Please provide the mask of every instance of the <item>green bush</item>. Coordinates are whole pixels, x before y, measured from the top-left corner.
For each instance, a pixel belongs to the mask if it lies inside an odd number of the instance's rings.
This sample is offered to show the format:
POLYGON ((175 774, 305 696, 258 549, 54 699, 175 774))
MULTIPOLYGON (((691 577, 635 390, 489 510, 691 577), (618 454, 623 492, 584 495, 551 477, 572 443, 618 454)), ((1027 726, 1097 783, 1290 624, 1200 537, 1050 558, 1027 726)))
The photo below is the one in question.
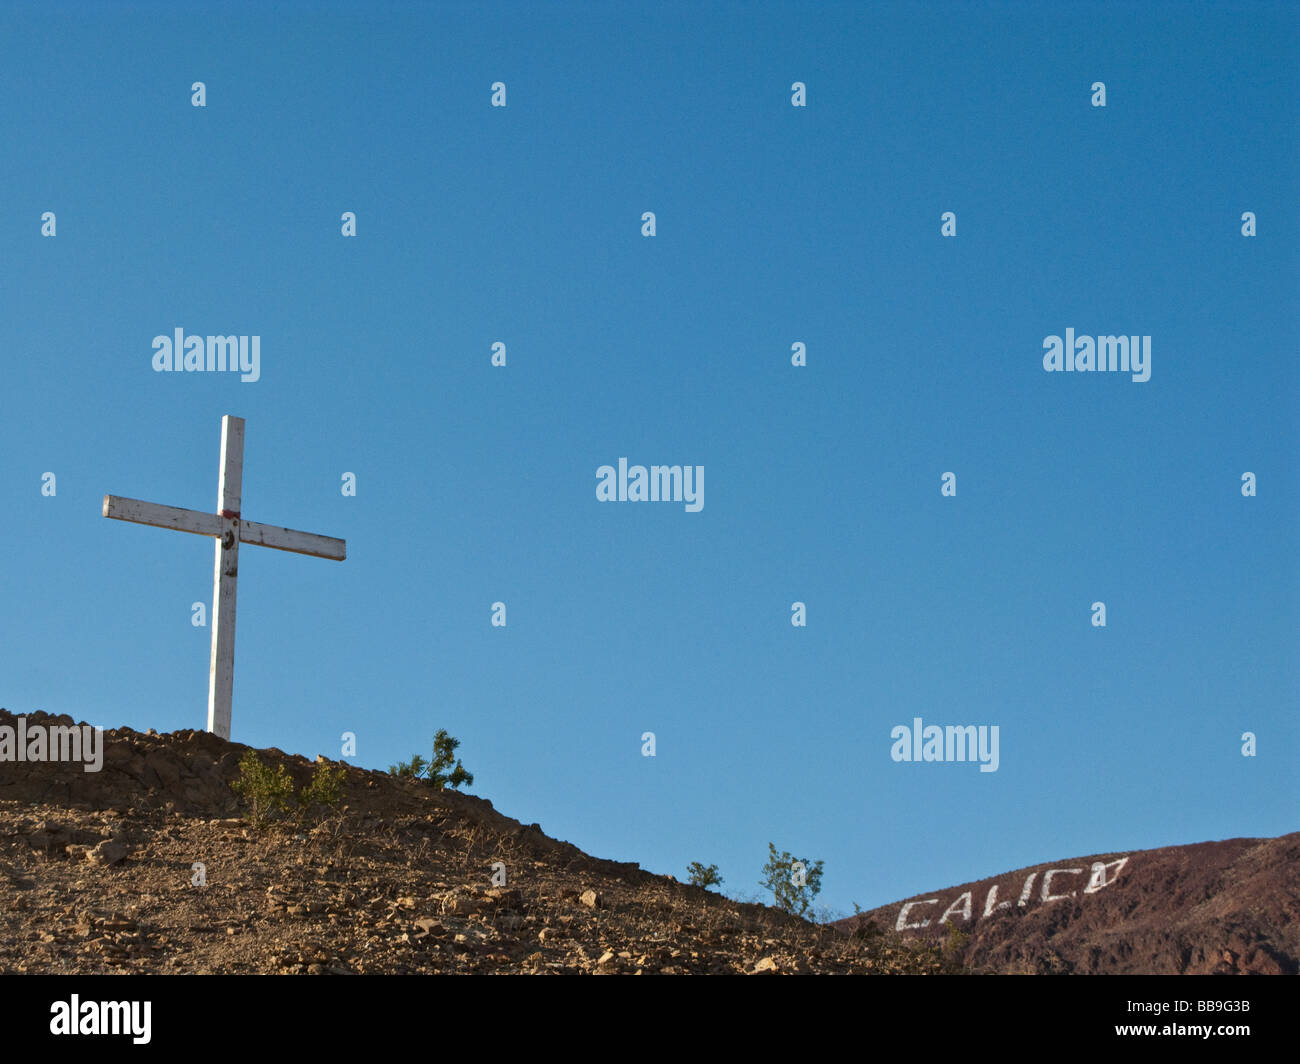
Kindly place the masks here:
POLYGON ((283 762, 274 771, 263 763, 255 751, 247 750, 239 762, 240 776, 230 787, 247 802, 254 825, 260 828, 279 815, 288 812, 293 795, 292 781, 283 762))
POLYGON ((410 762, 400 762, 395 766, 390 766, 389 773, 399 778, 420 778, 429 764, 420 755, 415 754, 410 762))
POLYGON ((342 785, 345 774, 343 766, 332 766, 324 762, 318 764, 310 780, 295 797, 292 779, 283 763, 279 764, 274 771, 262 761, 255 751, 247 750, 239 763, 240 775, 230 787, 248 803, 253 825, 259 829, 292 812, 295 805, 299 823, 306 820, 314 806, 336 808, 342 796, 342 785))
POLYGON ((389 774, 399 778, 423 778, 437 790, 473 785, 474 777, 464 767, 460 760, 455 757, 455 751, 461 741, 452 737, 443 729, 439 729, 434 738, 433 758, 430 763, 417 754, 408 762, 401 762, 389 768, 389 774))
POLYGON ((800 862, 803 866, 803 882, 796 882, 794 872, 795 860, 789 852, 777 853, 773 844, 769 842, 769 860, 763 869, 764 879, 760 880, 760 886, 773 891, 775 905, 782 910, 795 915, 803 916, 808 910, 814 898, 820 891, 823 861, 819 860, 815 862, 805 859, 800 862))
POLYGON ((315 804, 333 809, 337 807, 342 797, 342 786, 346 771, 342 765, 331 766, 328 762, 319 762, 310 781, 301 791, 298 797, 299 807, 305 815, 315 804))
POLYGON ((713 886, 719 886, 724 882, 716 864, 712 864, 706 867, 699 862, 691 862, 687 869, 690 884, 706 888, 713 886))
POLYGON ((960 961, 970 940, 969 933, 959 929, 956 923, 949 923, 944 948, 944 952, 948 959, 955 963, 960 961))

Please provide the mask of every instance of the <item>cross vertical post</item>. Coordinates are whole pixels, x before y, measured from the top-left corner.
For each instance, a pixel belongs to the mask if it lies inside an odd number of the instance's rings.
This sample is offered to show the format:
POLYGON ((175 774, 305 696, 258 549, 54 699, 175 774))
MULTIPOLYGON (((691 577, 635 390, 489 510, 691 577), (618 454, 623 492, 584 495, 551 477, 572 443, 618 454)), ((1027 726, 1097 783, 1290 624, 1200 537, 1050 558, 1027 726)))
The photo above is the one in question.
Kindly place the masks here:
POLYGON ((231 728, 236 609, 236 595, 242 483, 244 419, 226 414, 222 420, 221 459, 219 482, 218 514, 221 520, 221 534, 216 538, 208 717, 207 730, 229 740, 231 728))

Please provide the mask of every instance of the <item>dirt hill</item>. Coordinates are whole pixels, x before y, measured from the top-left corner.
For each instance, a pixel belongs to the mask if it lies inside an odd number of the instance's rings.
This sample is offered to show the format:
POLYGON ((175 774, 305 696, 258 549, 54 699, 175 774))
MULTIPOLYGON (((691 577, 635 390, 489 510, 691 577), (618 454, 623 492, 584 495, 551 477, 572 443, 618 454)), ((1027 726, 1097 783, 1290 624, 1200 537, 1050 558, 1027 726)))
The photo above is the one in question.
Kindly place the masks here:
MULTIPOLYGON (((158 735, 117 728, 104 733, 102 770, 87 773, 82 762, 0 762, 0 973, 170 972, 197 973, 815 973, 934 972, 950 968, 933 945, 903 944, 893 935, 857 939, 763 906, 740 903, 631 865, 599 860, 497 812, 488 800, 345 765, 341 810, 314 823, 257 829, 231 787, 246 747, 195 730, 158 735), (507 883, 493 886, 494 865, 499 862, 507 883)), ((284 765, 298 787, 309 782, 316 765, 271 749, 258 753, 269 766, 284 765)), ((72 719, 33 713, 23 727, 73 726, 72 719)), ((17 718, 0 709, 0 728, 17 726, 17 718)))
MULTIPOLYGON (((247 748, 199 731, 141 734, 125 728, 104 732, 102 771, 86 772, 82 761, 0 761, 0 974, 152 972, 237 973, 932 973, 970 968, 1000 972, 1187 972, 1296 973, 1300 965, 1300 833, 1269 840, 1245 839, 1062 861, 938 891, 822 927, 762 905, 743 904, 628 864, 600 860, 496 811, 488 800, 321 759, 343 769, 342 803, 307 820, 256 827, 232 786, 247 748), (952 924, 970 937, 950 939, 952 924)), ((303 757, 259 750, 267 766, 284 766, 297 788, 307 783, 318 766, 303 757)), ((24 728, 73 727, 71 718, 26 714, 24 728)), ((0 739, 19 719, 0 709, 0 739)))
POLYGON ((869 925, 898 930, 913 941, 948 942, 957 958, 975 970, 1014 973, 1292 974, 1300 972, 1300 832, 1272 839, 1235 839, 1125 853, 1102 854, 1037 865, 987 879, 931 892, 837 922, 846 932, 869 925))

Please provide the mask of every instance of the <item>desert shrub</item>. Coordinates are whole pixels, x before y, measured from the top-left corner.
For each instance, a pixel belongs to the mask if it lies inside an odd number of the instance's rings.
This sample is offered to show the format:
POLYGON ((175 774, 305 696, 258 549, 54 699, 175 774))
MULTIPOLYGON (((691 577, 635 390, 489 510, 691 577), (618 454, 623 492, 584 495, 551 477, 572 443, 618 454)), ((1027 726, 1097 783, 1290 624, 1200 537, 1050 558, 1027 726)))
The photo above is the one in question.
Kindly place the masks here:
POLYGON ((309 782, 295 795, 292 778, 282 762, 273 770, 261 760, 255 751, 247 750, 239 763, 240 775, 230 787, 247 802, 254 827, 262 829, 272 822, 295 811, 299 823, 304 822, 316 807, 336 808, 342 796, 342 785, 345 773, 343 766, 332 766, 324 762, 318 764, 309 782))
POLYGON ((252 820, 256 827, 262 827, 278 816, 288 812, 293 795, 292 781, 283 762, 274 771, 262 761, 255 751, 247 750, 239 762, 240 775, 230 787, 248 803, 252 820))
POLYGON ((389 774, 399 778, 421 778, 429 764, 420 755, 415 754, 409 762, 399 762, 396 766, 389 766, 389 774))
POLYGON ((802 876, 797 876, 796 861, 789 852, 778 853, 773 844, 769 842, 769 860, 763 868, 764 876, 759 885, 772 891, 776 907, 795 915, 802 916, 807 912, 815 897, 820 891, 823 861, 802 860, 797 862, 802 868, 802 876))
POLYGON ((949 923, 943 951, 946 957, 955 962, 959 962, 970 940, 970 934, 960 929, 955 923, 949 923))
POLYGON ((437 790, 473 785, 474 776, 465 769, 461 761, 455 757, 455 750, 460 744, 460 740, 450 736, 445 729, 439 729, 434 738, 433 755, 432 761, 427 761, 417 754, 408 762, 401 762, 389 768, 389 774, 399 778, 423 778, 437 790))
POLYGON ((342 786, 346 771, 342 765, 331 765, 326 762, 319 762, 308 784, 302 788, 298 798, 300 810, 304 815, 310 812, 313 806, 321 806, 332 809, 336 809, 342 797, 342 786))
POLYGON ((706 867, 699 862, 691 862, 687 867, 688 881, 691 885, 707 888, 711 886, 719 886, 724 882, 716 864, 712 864, 706 867))
POLYGON ((434 758, 427 771, 427 778, 435 788, 441 790, 448 786, 456 788, 463 784, 467 786, 473 784, 473 775, 464 769, 463 764, 454 755, 454 751, 460 744, 460 740, 453 738, 444 730, 440 729, 434 739, 434 758))

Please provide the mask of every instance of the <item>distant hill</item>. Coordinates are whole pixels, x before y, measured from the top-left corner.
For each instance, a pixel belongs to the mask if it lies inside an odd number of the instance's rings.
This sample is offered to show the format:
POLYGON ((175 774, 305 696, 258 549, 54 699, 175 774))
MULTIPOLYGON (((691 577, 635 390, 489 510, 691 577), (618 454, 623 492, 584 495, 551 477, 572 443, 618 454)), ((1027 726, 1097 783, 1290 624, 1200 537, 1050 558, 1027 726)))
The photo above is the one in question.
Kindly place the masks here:
POLYGON ((834 923, 847 933, 873 925, 918 941, 949 942, 953 925, 969 939, 950 941, 957 958, 970 968, 1001 973, 1151 974, 1297 974, 1300 970, 1300 832, 1270 839, 1242 838, 1140 851, 1101 854, 1036 865, 987 879, 928 892, 834 923))

